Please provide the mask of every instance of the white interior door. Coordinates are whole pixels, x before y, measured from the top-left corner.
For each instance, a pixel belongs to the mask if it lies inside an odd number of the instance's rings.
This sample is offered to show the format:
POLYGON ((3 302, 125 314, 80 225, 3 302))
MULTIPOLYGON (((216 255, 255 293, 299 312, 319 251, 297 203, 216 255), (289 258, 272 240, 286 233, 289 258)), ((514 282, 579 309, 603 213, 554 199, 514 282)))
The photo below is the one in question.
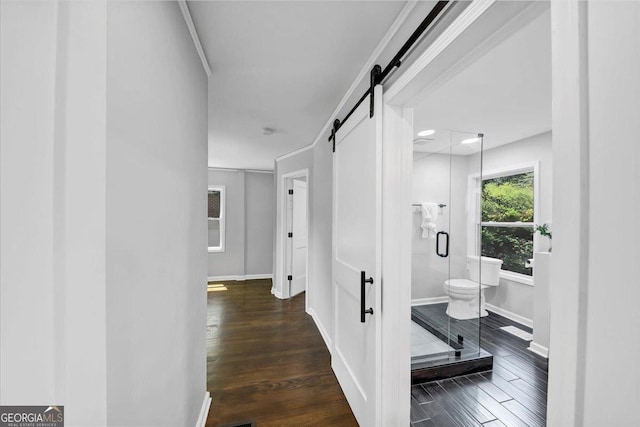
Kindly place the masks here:
POLYGON ((291 245, 291 277, 290 297, 296 295, 306 290, 307 272, 307 192, 307 182, 294 179, 293 184, 292 209, 292 231, 293 235, 291 245))
POLYGON ((381 140, 382 124, 381 111, 382 88, 378 85, 375 92, 376 105, 374 118, 369 117, 369 99, 365 100, 339 130, 336 135, 333 174, 333 281, 334 303, 334 350, 332 354, 332 367, 356 418, 361 426, 378 426, 381 422, 380 388, 381 368, 381 311, 381 140), (365 310, 372 309, 373 313, 366 313, 361 322, 363 300, 365 310), (373 283, 361 283, 363 271, 365 279, 373 278, 373 283))

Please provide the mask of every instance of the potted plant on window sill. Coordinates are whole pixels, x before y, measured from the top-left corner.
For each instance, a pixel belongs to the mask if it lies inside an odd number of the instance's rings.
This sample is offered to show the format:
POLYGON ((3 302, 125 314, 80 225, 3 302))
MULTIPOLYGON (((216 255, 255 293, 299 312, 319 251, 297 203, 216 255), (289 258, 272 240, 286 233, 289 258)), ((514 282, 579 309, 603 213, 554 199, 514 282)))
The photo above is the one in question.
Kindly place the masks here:
POLYGON ((542 224, 544 225, 535 225, 534 232, 539 232, 541 235, 549 238, 549 252, 552 252, 552 248, 551 244, 552 238, 552 234, 550 224, 546 223, 542 224))

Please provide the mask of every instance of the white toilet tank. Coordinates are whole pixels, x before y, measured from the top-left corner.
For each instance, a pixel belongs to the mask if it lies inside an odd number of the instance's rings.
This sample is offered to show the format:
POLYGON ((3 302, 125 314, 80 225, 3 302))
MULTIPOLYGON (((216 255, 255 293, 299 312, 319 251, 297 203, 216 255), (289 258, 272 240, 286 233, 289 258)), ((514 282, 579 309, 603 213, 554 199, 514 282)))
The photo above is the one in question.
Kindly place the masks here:
POLYGON ((498 286, 499 284, 500 272, 503 262, 502 260, 488 257, 481 257, 481 269, 480 267, 479 256, 468 255, 467 260, 467 268, 469 272, 469 279, 475 282, 479 282, 480 274, 482 279, 479 283, 489 286, 498 286))

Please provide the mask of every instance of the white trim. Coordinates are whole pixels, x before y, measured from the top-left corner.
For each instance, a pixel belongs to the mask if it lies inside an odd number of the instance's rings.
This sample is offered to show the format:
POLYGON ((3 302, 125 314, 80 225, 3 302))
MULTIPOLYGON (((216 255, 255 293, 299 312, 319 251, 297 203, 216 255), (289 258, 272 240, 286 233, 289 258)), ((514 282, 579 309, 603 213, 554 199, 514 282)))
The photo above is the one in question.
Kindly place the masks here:
POLYGON ((524 285, 534 287, 534 282, 533 277, 518 273, 505 270, 500 270, 500 278, 506 280, 524 285))
POLYGON ((269 279, 271 279, 273 278, 273 274, 269 273, 264 273, 266 274, 248 274, 244 276, 244 279, 247 280, 269 279))
POLYGON ((177 0, 177 2, 184 18, 196 50, 199 56, 205 72, 208 78, 212 73, 207 59, 199 38, 197 31, 193 22, 192 17, 187 4, 186 0, 177 0))
POLYGON ((487 310, 495 313, 528 327, 533 328, 533 321, 525 317, 504 309, 488 303, 486 303, 485 306, 487 310))
MULTIPOLYGON (((473 237, 479 235, 478 225, 482 226, 511 227, 532 227, 537 224, 540 216, 540 160, 522 163, 510 166, 498 168, 478 173, 473 173, 468 175, 467 201, 470 214, 467 227, 467 241, 468 253, 479 254, 479 246, 473 237), (480 180, 484 180, 520 174, 528 172, 533 172, 534 200, 534 214, 533 223, 523 222, 507 222, 503 223, 493 222, 481 222, 478 224, 477 219, 481 219, 478 211, 477 213, 478 206, 473 197, 481 190, 480 180)), ((499 275, 503 279, 519 283, 530 286, 534 286, 533 278, 525 275, 510 271, 502 270, 499 275)), ((540 238, 534 231, 533 238, 533 251, 532 255, 539 251, 540 242, 540 238)))
POLYGON ((364 78, 369 76, 371 70, 382 53, 402 26, 419 2, 417 1, 408 1, 398 16, 382 39, 372 53, 333 112, 325 124, 312 144, 306 146, 275 158, 276 162, 298 154, 308 149, 315 147, 333 125, 335 119, 350 99, 364 78))
POLYGON ((482 221, 480 224, 483 226, 504 227, 507 228, 515 228, 534 227, 536 223, 532 222, 522 222, 518 221, 514 222, 504 222, 486 221, 482 221))
POLYGON ((219 231, 220 245, 212 247, 208 246, 208 253, 220 253, 225 252, 226 228, 226 185, 208 185, 208 192, 215 191, 220 191, 220 215, 217 219, 219 222, 219 231))
POLYGON ((210 392, 206 391, 204 397, 204 398, 198 418, 195 427, 205 427, 212 400, 211 395, 210 397, 210 392))
POLYGON ((316 326, 322 337, 329 352, 332 355, 333 352, 332 341, 326 329, 321 321, 319 317, 313 308, 309 307, 306 311, 312 318, 316 326))
POLYGON ((424 298, 412 299, 411 302, 411 306, 428 305, 434 304, 445 303, 449 301, 448 296, 443 296, 439 297, 424 298))
POLYGON ((315 146, 315 142, 314 144, 307 145, 303 147, 282 155, 275 158, 276 163, 277 162, 296 155, 313 148, 315 146))
POLYGON ((249 173, 260 173, 273 174, 275 170, 269 169, 246 169, 228 168, 222 167, 208 166, 207 169, 209 170, 225 172, 238 172, 243 171, 249 173))
POLYGON ((271 290, 271 294, 275 296, 276 298, 281 299, 286 299, 281 295, 283 294, 272 286, 271 290))
POLYGON ((545 358, 548 359, 549 355, 549 350, 548 348, 536 343, 532 340, 528 349, 529 350, 536 354, 545 358))
MULTIPOLYGON (((534 173, 538 171, 540 162, 539 160, 534 160, 536 161, 527 162, 494 169, 485 171, 484 169, 482 172, 482 180, 496 178, 525 173, 533 171, 534 173)), ((469 175, 477 179, 481 175, 478 173, 469 175)), ((522 141, 522 140, 513 141, 513 142, 522 141)))
POLYGON ((217 281, 242 281, 249 280, 268 279, 272 279, 274 274, 252 274, 250 275, 237 275, 215 276, 208 276, 208 282, 217 281))
POLYGON ((445 50, 463 33, 474 24, 476 20, 490 8, 497 0, 476 0, 471 3, 449 27, 447 27, 444 31, 426 51, 405 71, 391 87, 386 90, 384 97, 385 103, 391 103, 393 99, 421 73, 429 66, 431 62, 445 50))
MULTIPOLYGON (((305 177, 308 186, 307 189, 307 242, 306 267, 307 274, 306 279, 305 290, 309 292, 309 231, 310 225, 309 221, 310 213, 310 187, 309 183, 310 177, 309 168, 306 168, 281 175, 279 197, 280 195, 281 217, 275 220, 280 223, 280 233, 275 238, 281 242, 279 253, 276 254, 276 265, 280 267, 280 274, 276 278, 275 289, 279 289, 278 293, 280 298, 286 299, 290 297, 288 288, 285 292, 285 286, 288 266, 287 264, 288 246, 289 242, 285 236, 287 232, 288 220, 288 182, 296 178, 305 177)), ((305 293, 305 307, 308 307, 308 292, 305 293)), ((278 274, 278 270, 274 273, 278 274)))

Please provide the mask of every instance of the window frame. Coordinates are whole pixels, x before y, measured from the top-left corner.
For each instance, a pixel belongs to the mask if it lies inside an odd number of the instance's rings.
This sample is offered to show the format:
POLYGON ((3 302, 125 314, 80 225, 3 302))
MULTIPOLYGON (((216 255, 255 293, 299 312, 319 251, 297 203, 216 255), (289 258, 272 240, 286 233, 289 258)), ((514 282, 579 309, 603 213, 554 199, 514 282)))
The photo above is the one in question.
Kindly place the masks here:
MULTIPOLYGON (((220 246, 208 246, 208 253, 218 253, 225 252, 226 209, 226 186, 222 185, 208 185, 207 202, 207 223, 212 220, 216 221, 215 220, 219 221, 220 239, 220 246), (220 217, 217 219, 210 219, 208 216, 208 193, 214 191, 220 191, 220 217)), ((208 239, 206 244, 210 244, 209 243, 208 239)))
MULTIPOLYGON (((539 192, 539 161, 525 163, 491 170, 469 175, 469 180, 468 191, 469 195, 468 203, 470 215, 468 221, 468 252, 477 256, 480 253, 481 233, 483 226, 505 227, 530 227, 533 229, 538 222, 540 197, 539 192), (522 173, 533 172, 534 197, 534 215, 533 222, 485 222, 481 221, 481 207, 482 181, 496 178, 522 174, 522 173)), ((519 283, 530 286, 534 286, 533 277, 523 274, 502 269, 499 276, 503 279, 519 283)), ((538 251, 539 243, 538 237, 534 230, 533 237, 533 252, 532 257, 538 251)))

